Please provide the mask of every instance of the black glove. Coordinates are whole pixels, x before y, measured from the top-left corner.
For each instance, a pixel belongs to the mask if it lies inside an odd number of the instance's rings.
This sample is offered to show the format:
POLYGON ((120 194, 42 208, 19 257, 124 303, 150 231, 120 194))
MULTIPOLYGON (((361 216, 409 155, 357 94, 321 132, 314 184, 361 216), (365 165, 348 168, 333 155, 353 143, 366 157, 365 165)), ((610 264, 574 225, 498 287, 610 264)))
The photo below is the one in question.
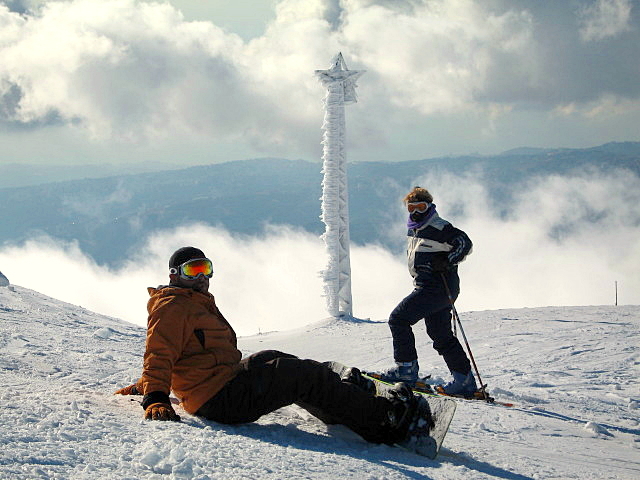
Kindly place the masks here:
POLYGON ((430 268, 431 272, 436 273, 445 273, 450 270, 452 265, 449 261, 448 256, 444 255, 438 255, 433 258, 430 263, 430 268))

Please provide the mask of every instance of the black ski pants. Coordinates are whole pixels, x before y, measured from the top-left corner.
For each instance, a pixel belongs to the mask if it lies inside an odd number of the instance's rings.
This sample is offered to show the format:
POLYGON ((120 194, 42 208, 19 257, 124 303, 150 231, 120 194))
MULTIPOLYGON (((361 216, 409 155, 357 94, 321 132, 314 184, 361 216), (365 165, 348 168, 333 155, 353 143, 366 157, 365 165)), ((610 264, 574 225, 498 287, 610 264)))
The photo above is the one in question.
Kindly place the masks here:
POLYGON ((236 377, 226 384, 224 388, 201 407, 196 414, 216 422, 228 424, 249 423, 279 408, 296 403, 324 421, 343 424, 369 441, 375 443, 393 443, 397 441, 394 430, 388 426, 387 413, 394 408, 391 401, 383 397, 378 397, 351 383, 345 381, 325 364, 312 360, 300 359, 292 355, 268 349, 241 360, 242 369, 236 377))
MULTIPOLYGON (((451 307, 449 299, 443 286, 430 286, 418 287, 398 304, 389 317, 389 326, 393 337, 394 360, 398 362, 409 362, 418 359, 412 326, 424 318, 427 333, 433 342, 434 349, 442 356, 450 371, 454 371, 466 374, 471 370, 471 365, 460 343, 453 333, 451 326, 451 307)), ((454 277, 449 283, 454 301, 459 292, 459 284, 454 277)))

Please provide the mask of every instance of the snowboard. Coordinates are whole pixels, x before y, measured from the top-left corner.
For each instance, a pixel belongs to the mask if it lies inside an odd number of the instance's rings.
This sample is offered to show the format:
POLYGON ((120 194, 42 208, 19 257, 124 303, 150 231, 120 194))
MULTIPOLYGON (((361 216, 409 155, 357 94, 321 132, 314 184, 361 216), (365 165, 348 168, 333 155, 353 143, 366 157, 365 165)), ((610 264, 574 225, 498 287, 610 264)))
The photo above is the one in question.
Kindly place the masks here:
MULTIPOLYGON (((407 437, 396 444, 400 447, 420 455, 433 459, 438 455, 456 410, 457 403, 451 398, 435 396, 413 391, 418 400, 417 412, 412 421, 407 437)), ((346 366, 337 362, 326 362, 325 364, 335 372, 345 381, 356 384, 362 388, 379 396, 389 397, 389 392, 393 389, 394 384, 361 374, 359 369, 346 366)))
MULTIPOLYGON (((397 444, 402 448, 432 459, 436 458, 440 450, 456 410, 457 404, 452 398, 440 397, 414 391, 418 398, 417 413, 410 427, 408 436, 397 444)), ((377 391, 376 395, 384 396, 386 391, 392 388, 392 384, 364 376, 374 382, 377 391)))

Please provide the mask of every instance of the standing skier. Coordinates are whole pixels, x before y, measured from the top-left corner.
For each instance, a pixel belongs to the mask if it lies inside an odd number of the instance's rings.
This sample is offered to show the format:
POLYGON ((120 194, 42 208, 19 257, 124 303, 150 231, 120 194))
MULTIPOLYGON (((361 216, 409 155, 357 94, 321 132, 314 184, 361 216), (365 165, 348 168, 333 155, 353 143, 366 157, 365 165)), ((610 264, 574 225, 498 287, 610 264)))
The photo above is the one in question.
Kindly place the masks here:
POLYGON ((414 290, 398 304, 389 317, 389 325, 393 339, 394 358, 396 365, 383 373, 389 381, 402 381, 413 383, 418 379, 419 365, 412 326, 424 318, 428 335, 433 341, 433 347, 442 356, 452 375, 452 380, 442 387, 446 394, 470 395, 477 390, 470 363, 460 343, 453 333, 451 327, 451 306, 444 282, 448 285, 454 300, 459 293, 459 279, 456 266, 472 251, 472 242, 464 232, 456 228, 437 214, 432 195, 424 188, 416 187, 403 198, 409 212, 407 253, 409 270, 414 280, 414 290))
POLYGON ((388 397, 375 395, 357 369, 334 371, 332 362, 322 363, 271 350, 259 352, 242 360, 234 330, 220 312, 209 289, 209 280, 213 273, 212 263, 200 249, 185 246, 173 254, 169 262, 170 285, 149 289, 148 325, 142 375, 138 382, 114 393, 126 395, 144 395, 142 402, 146 419, 180 421, 168 398, 171 391, 180 399, 182 406, 188 413, 226 424, 251 422, 266 414, 284 406, 296 403, 328 423, 344 424, 370 442, 393 444, 407 438, 418 415, 422 415, 419 397, 415 397, 408 386, 399 383, 388 397))

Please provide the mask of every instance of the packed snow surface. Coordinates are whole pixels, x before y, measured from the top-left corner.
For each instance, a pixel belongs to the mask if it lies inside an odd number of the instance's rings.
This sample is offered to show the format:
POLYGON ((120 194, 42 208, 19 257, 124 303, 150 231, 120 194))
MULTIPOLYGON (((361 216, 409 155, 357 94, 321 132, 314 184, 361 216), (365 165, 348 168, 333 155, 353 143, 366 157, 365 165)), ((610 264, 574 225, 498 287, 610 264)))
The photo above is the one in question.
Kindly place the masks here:
MULTIPOLYGON (((342 426, 328 427, 294 405, 265 416, 254 424, 227 426, 190 416, 177 406, 182 423, 144 421, 137 397, 113 396, 113 391, 138 379, 144 346, 144 329, 67 304, 17 286, 0 287, 0 479, 64 478, 137 479, 243 479, 323 478, 388 479, 529 479, 640 478, 640 306, 553 307, 461 313, 461 319, 484 381, 496 398, 516 404, 511 408, 461 400, 440 455, 433 461, 394 447, 369 444, 342 426)), ((238 339, 244 355, 263 349, 276 349, 319 360, 334 360, 368 369, 381 369, 391 362, 391 339, 385 321, 348 322, 325 320, 295 331, 278 332, 238 339)), ((437 381, 447 378, 443 362, 434 352, 422 327, 415 327, 422 372, 437 381)))

